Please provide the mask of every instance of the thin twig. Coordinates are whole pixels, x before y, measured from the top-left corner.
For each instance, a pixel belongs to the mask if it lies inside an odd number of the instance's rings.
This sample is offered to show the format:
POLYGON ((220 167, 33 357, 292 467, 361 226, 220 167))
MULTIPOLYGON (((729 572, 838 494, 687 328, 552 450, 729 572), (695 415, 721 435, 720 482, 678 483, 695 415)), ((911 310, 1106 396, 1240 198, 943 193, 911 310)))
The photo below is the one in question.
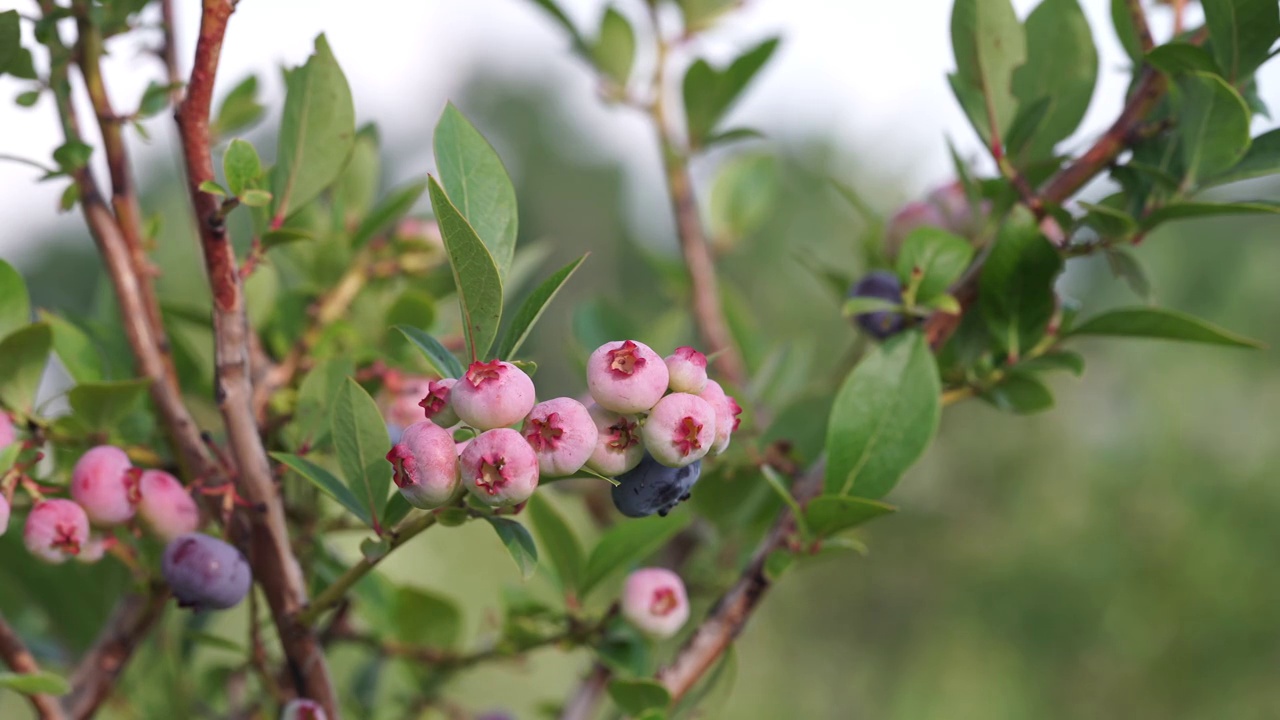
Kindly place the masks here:
POLYGON ((235 4, 230 0, 204 0, 198 40, 186 96, 176 113, 191 196, 204 259, 212 291, 217 401, 226 427, 228 443, 235 460, 240 490, 253 505, 250 562, 256 579, 268 600, 297 693, 320 702, 330 718, 337 718, 339 709, 323 652, 313 632, 295 616, 307 605, 307 590, 302 570, 291 548, 282 500, 277 490, 253 410, 249 352, 249 329, 237 261, 218 198, 199 189, 202 183, 214 179, 209 123, 213 89, 223 38, 235 4))
MULTIPOLYGON (((0 656, 12 672, 22 674, 32 674, 41 672, 39 665, 16 632, 9 625, 0 613, 0 656)), ((65 717, 60 706, 54 697, 43 694, 32 694, 26 696, 41 720, 61 720, 65 717)))
MULTIPOLYGON (((1127 9, 1141 48, 1144 53, 1151 51, 1155 45, 1144 8, 1142 6, 1142 0, 1126 0, 1127 9)), ((1180 8, 1176 8, 1175 12, 1180 13, 1180 8)))
POLYGON ((706 346, 708 355, 716 353, 714 361, 722 374, 732 385, 740 387, 746 382, 746 367, 741 353, 731 334, 721 300, 713 257, 703 227, 687 163, 687 156, 676 143, 667 112, 665 79, 669 46, 659 24, 657 3, 650 3, 651 20, 657 45, 656 68, 653 81, 654 100, 649 110, 657 134, 679 241, 691 285, 693 315, 699 334, 706 346))
POLYGON ((136 648, 145 638, 148 631, 159 619, 169 596, 167 588, 162 585, 153 585, 146 594, 131 593, 121 600, 106 623, 103 633, 84 657, 71 676, 72 691, 63 701, 63 707, 70 720, 86 720, 94 716, 102 703, 110 694, 116 682, 136 648))
POLYGON ((600 662, 596 662, 564 707, 560 716, 560 720, 593 720, 597 709, 603 698, 605 689, 612 675, 610 669, 600 662))
POLYGON ((175 107, 180 103, 183 97, 184 79, 177 58, 176 33, 176 21, 173 0, 160 0, 161 13, 162 43, 159 54, 166 68, 166 73, 170 89, 170 103, 175 107))

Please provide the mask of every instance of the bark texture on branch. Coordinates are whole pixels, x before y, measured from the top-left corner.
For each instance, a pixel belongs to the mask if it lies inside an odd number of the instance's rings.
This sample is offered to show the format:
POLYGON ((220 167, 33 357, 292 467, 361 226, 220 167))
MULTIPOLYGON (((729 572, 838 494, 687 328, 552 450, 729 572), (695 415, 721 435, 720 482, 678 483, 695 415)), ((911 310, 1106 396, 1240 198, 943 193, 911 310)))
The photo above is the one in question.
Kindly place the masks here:
MULTIPOLYGON (((33 674, 41 671, 40 666, 15 631, 9 625, 2 614, 0 614, 0 657, 11 671, 20 674, 33 674)), ((65 717, 57 700, 51 696, 42 694, 35 694, 26 696, 40 720, 61 720, 65 717)))

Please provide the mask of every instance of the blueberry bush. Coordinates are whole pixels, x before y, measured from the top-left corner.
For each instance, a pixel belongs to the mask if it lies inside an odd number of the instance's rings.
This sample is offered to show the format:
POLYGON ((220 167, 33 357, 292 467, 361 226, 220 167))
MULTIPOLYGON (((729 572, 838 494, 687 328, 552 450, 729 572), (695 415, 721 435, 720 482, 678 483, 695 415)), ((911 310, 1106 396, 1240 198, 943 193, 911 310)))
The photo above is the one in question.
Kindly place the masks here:
POLYGON ((932 444, 947 406, 976 401, 1021 416, 1051 409, 1050 373, 1084 373, 1078 342, 1087 337, 1139 337, 1253 349, 1261 343, 1189 314, 1148 302, 1102 310, 1061 290, 1063 272, 1099 256, 1141 296, 1150 284, 1133 248, 1161 226, 1219 215, 1280 215, 1280 202, 1229 199, 1216 188, 1280 173, 1280 130, 1259 130, 1269 115, 1254 79, 1280 37, 1276 0, 1201 0, 1199 15, 1174 1, 1171 39, 1158 44, 1142 0, 1112 0, 1112 29, 1093 28, 1076 0, 1042 0, 1023 18, 1008 0, 955 0, 950 22, 955 68, 947 80, 990 157, 965 158, 953 150, 954 179, 882 220, 854 186, 832 173, 820 190, 847 203, 858 261, 835 263, 775 232, 764 243, 774 254, 733 257, 778 211, 781 168, 758 148, 762 133, 725 121, 784 40, 766 37, 721 63, 700 58, 697 45, 737 11, 733 0, 649 0, 607 7, 595 28, 582 28, 552 0, 533 2, 597 79, 600 101, 645 119, 655 136, 634 150, 660 158, 679 255, 617 257, 627 282, 572 293, 603 259, 577 254, 547 274, 547 251, 522 233, 516 188, 500 155, 460 107, 446 105, 433 128, 434 171, 393 189, 379 186, 384 153, 375 125, 357 126, 350 87, 324 36, 284 74, 286 91, 273 141, 250 131, 265 115, 253 76, 214 99, 224 36, 236 30, 235 0, 204 0, 194 55, 179 58, 173 43, 173 0, 39 0, 31 12, 0 11, 0 72, 22 87, 17 106, 54 109, 64 136, 51 161, 25 160, 62 187, 61 210, 80 213, 112 292, 84 317, 33 306, 36 290, 9 262, 0 262, 0 619, 0 689, 23 696, 39 719, 104 717, 335 718, 488 717, 453 696, 455 680, 485 665, 540 661, 551 647, 572 655, 581 678, 540 709, 549 717, 697 718, 733 686, 734 646, 770 589, 796 567, 865 548, 861 526, 899 510, 884 499, 932 444), (477 526, 512 558, 501 599, 437 593, 384 571, 383 561, 422 562, 420 534, 463 536, 477 526), (188 207, 166 214, 144 212, 130 151, 166 113, 174 118, 188 207), (785 341, 761 330, 735 262, 758 274, 794 272, 810 294, 785 341), (1093 99, 1100 70, 1094 32, 1116 32, 1131 62, 1121 110, 1101 135, 1070 143, 1093 99), (110 97, 103 67, 106 40, 131 33, 160 45, 156 79, 140 98, 110 97), (199 258, 167 264, 163 226, 190 226, 199 258), (494 619, 477 638, 464 631, 462 607, 481 605, 494 619), (572 335, 559 353, 536 340, 557 317, 572 335), (696 187, 690 164, 714 156, 720 169, 709 188, 696 187), (208 288, 174 303, 164 281, 208 288), (661 289, 631 303, 638 287, 661 289))

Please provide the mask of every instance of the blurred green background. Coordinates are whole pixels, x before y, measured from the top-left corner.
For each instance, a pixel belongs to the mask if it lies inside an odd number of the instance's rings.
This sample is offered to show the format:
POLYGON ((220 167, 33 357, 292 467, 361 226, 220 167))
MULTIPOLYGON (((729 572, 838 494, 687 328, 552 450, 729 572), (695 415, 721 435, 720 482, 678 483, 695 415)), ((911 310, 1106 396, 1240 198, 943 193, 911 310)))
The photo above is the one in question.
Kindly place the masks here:
MULTIPOLYGON (((1280 268, 1280 218, 1178 223, 1148 237, 1135 253, 1150 271, 1156 303, 1198 315, 1268 344, 1255 352, 1142 341, 1094 341, 1081 346, 1088 361, 1084 378, 1055 377, 1056 408, 1034 417, 1009 416, 973 399, 946 410, 935 446, 889 497, 902 511, 865 529, 868 557, 849 554, 802 563, 775 588, 736 646, 736 682, 699 714, 706 718, 1064 718, 1272 718, 1280 711, 1280 611, 1276 552, 1280 545, 1280 451, 1274 440, 1280 421, 1276 268, 1280 268)), ((622 165, 637 158, 577 153, 567 103, 554 88, 510 84, 501 77, 477 73, 455 101, 499 149, 518 187, 522 245, 548 248, 542 275, 589 249, 588 264, 556 302, 526 351, 538 364, 542 393, 579 393, 583 345, 592 338, 630 333, 663 348, 689 338, 679 260, 667 219, 629 226, 622 165)), ((797 136, 731 147, 698 162, 699 177, 714 178, 717 166, 742 152, 775 157, 779 181, 764 224, 723 250, 721 262, 732 320, 758 378, 750 393, 756 403, 797 402, 820 408, 858 342, 839 314, 839 297, 811 270, 814 264, 848 277, 865 270, 865 243, 875 235, 825 183, 827 174, 868 190, 870 203, 886 216, 904 199, 892 177, 823 137, 797 136)), ((462 605, 471 644, 491 635, 504 588, 520 585, 516 571, 486 527, 432 532, 386 563, 388 577, 452 597, 462 605)), ((204 717, 199 700, 235 692, 214 669, 228 664, 229 651, 204 645, 193 668, 176 666, 183 620, 171 611, 160 641, 139 655, 105 717, 122 718, 204 717)), ((465 710, 505 709, 534 718, 538 704, 562 699, 588 665, 588 655, 536 652, 528 662, 472 670, 453 682, 446 694, 465 710)), ((102 312, 103 282, 87 235, 42 239, 39 252, 21 263, 39 306, 74 315, 102 312)), ((140 168, 147 209, 167 214, 157 255, 168 269, 160 290, 171 304, 201 302, 193 245, 168 165, 140 168)), ((41 612, 66 605, 23 591, 26 564, 11 530, 0 551, 9 586, 0 588, 0 608, 28 634, 80 632, 41 612)), ((368 666, 359 650, 343 649, 333 659, 349 695, 358 695, 359 672, 381 674, 380 689, 352 717, 393 717, 394 699, 415 691, 413 678, 396 665, 368 666)), ((1060 288, 1091 313, 1113 305, 1142 303, 1100 260, 1072 262, 1060 288)), ((702 610, 733 575, 732 561, 696 558, 695 605, 702 610)), ((120 578, 109 572, 57 569, 94 578, 95 586, 72 601, 92 606, 120 578)), ((244 614, 213 617, 207 630, 242 643, 244 614)), ((728 490, 770 509, 768 491, 737 477, 728 490)), ((556 495, 586 539, 595 533, 576 501, 556 495)), ((26 705, 0 695, 0 718, 26 718, 26 705)), ((705 532, 736 538, 731 520, 706 525, 705 532)), ((56 665, 64 646, 36 643, 36 650, 56 665)), ((527 590, 550 600, 552 585, 539 575, 527 590)), ((359 536, 328 537, 354 558, 359 536)), ((1243 194, 1274 198, 1279 188, 1259 183, 1243 194)), ((646 135, 633 144, 636 155, 657 153, 646 135)), ((425 171, 389 164, 383 176, 425 171)), ((820 413, 796 426, 800 442, 820 413)), ((386 158, 404 157, 404 148, 386 148, 386 158)))

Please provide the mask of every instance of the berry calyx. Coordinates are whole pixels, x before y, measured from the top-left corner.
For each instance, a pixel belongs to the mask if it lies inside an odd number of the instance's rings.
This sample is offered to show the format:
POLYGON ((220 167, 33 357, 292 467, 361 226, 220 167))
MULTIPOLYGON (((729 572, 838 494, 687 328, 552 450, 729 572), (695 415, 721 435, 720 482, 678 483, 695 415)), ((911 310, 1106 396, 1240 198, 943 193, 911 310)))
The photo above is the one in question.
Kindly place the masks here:
POLYGON ((684 392, 696 394, 702 391, 707 381, 707 359, 704 354, 688 346, 683 346, 676 349, 673 354, 664 358, 664 362, 668 369, 670 390, 674 392, 684 392))
POLYGON ((622 375, 630 376, 647 363, 647 359, 639 351, 639 347, 633 340, 626 340, 617 348, 608 351, 607 356, 609 363, 609 368, 612 372, 622 375))
POLYGON ((83 545, 89 539, 89 519, 83 508, 71 500, 51 499, 38 502, 29 513, 24 526, 24 543, 29 552, 39 559, 49 563, 58 564, 79 554, 83 545))
POLYGON ((426 394, 418 404, 422 409, 427 419, 442 427, 450 427, 457 424, 459 420, 457 415, 449 403, 451 390, 458 380, 451 378, 447 378, 439 380, 431 381, 428 386, 426 394))

